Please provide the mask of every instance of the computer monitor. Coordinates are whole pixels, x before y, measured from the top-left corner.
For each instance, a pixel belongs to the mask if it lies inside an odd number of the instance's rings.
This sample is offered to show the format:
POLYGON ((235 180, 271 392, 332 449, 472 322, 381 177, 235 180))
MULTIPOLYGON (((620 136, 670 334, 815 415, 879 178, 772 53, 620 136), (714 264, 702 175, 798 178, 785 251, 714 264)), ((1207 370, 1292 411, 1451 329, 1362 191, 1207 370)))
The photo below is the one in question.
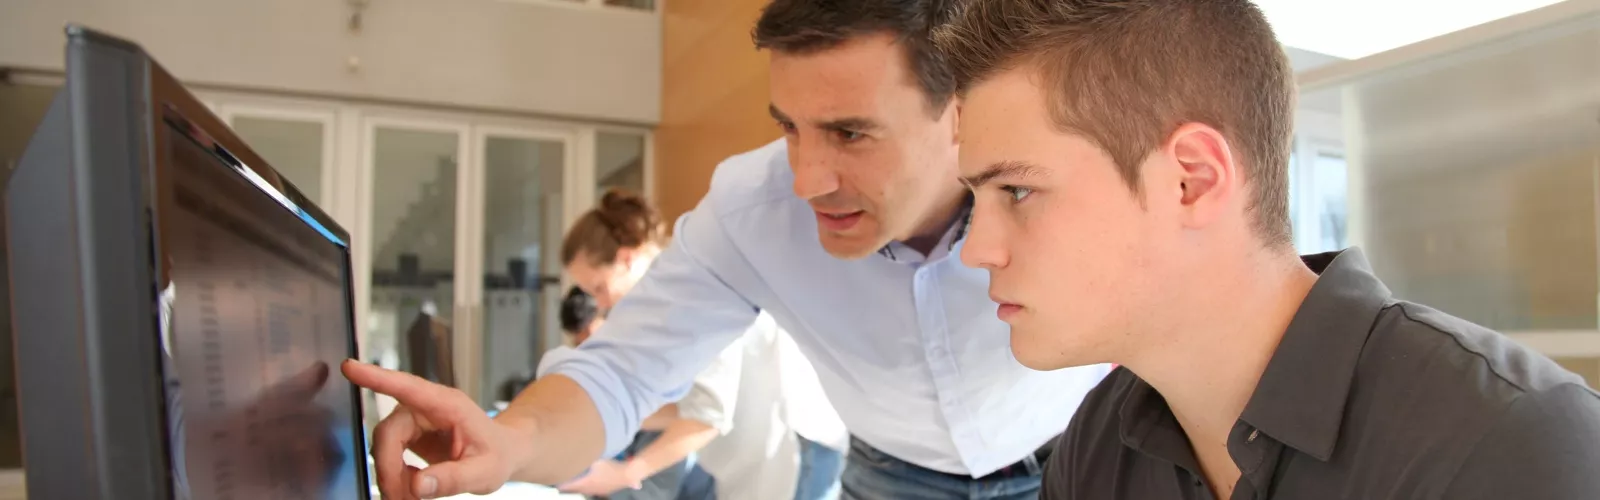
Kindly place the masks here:
POLYGON ((23 453, 30 499, 364 499, 370 497, 358 389, 339 373, 340 362, 356 356, 348 234, 283 179, 137 45, 78 27, 67 28, 66 80, 8 185, 7 220, 23 453))

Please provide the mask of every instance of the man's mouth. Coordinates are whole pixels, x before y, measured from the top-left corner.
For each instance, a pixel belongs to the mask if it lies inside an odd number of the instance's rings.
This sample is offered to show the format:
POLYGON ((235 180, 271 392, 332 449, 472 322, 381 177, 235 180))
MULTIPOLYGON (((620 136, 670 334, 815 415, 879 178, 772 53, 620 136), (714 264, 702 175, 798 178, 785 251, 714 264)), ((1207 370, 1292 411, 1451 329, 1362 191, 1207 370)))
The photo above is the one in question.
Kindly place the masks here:
POLYGON ((817 221, 822 228, 836 232, 840 232, 845 231, 855 226, 864 216, 864 211, 852 211, 848 212, 832 211, 819 211, 815 211, 817 221))

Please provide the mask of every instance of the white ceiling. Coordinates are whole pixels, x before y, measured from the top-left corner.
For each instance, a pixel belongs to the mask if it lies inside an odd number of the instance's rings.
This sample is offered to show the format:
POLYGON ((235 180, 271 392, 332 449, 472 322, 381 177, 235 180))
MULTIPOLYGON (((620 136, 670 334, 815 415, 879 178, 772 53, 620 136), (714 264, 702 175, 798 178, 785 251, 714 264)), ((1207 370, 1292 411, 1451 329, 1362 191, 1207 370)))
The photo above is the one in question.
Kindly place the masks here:
POLYGON ((1255 0, 1271 22, 1280 40, 1284 45, 1346 59, 1353 59, 1392 49, 1498 19, 1557 3, 1557 0, 1255 0))

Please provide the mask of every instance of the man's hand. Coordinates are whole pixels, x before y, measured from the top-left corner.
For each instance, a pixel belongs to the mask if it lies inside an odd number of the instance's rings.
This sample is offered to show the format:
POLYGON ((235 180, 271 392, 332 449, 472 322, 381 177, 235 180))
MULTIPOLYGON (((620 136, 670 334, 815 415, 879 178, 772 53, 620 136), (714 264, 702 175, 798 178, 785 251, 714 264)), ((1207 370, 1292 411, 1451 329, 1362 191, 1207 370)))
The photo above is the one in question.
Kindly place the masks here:
POLYGON ((490 419, 465 393, 411 375, 353 361, 346 361, 341 368, 345 376, 355 384, 395 398, 401 404, 374 429, 372 448, 379 487, 385 499, 404 500, 450 496, 467 493, 488 494, 500 489, 524 460, 518 453, 531 447, 524 431, 490 419), (426 470, 405 465, 402 457, 408 448, 431 464, 426 470))
POLYGON ((625 463, 612 460, 600 460, 593 464, 587 474, 571 482, 558 486, 560 492, 605 497, 625 488, 637 490, 642 487, 642 477, 636 477, 630 467, 625 463))

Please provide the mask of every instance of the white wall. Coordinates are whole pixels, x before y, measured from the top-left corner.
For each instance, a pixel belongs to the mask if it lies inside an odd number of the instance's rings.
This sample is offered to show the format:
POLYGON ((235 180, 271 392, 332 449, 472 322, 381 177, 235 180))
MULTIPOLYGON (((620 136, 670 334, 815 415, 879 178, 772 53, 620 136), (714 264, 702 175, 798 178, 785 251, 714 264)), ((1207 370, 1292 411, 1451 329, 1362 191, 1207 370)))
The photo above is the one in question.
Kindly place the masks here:
POLYGON ((63 64, 63 25, 74 22, 136 40, 170 71, 187 82, 546 114, 556 116, 649 124, 659 121, 661 77, 661 19, 653 13, 552 4, 557 2, 494 0, 369 0, 359 33, 348 29, 353 8, 342 0, 0 0, 0 66, 59 70, 63 64), (353 56, 361 62, 353 72, 347 63, 353 56))

